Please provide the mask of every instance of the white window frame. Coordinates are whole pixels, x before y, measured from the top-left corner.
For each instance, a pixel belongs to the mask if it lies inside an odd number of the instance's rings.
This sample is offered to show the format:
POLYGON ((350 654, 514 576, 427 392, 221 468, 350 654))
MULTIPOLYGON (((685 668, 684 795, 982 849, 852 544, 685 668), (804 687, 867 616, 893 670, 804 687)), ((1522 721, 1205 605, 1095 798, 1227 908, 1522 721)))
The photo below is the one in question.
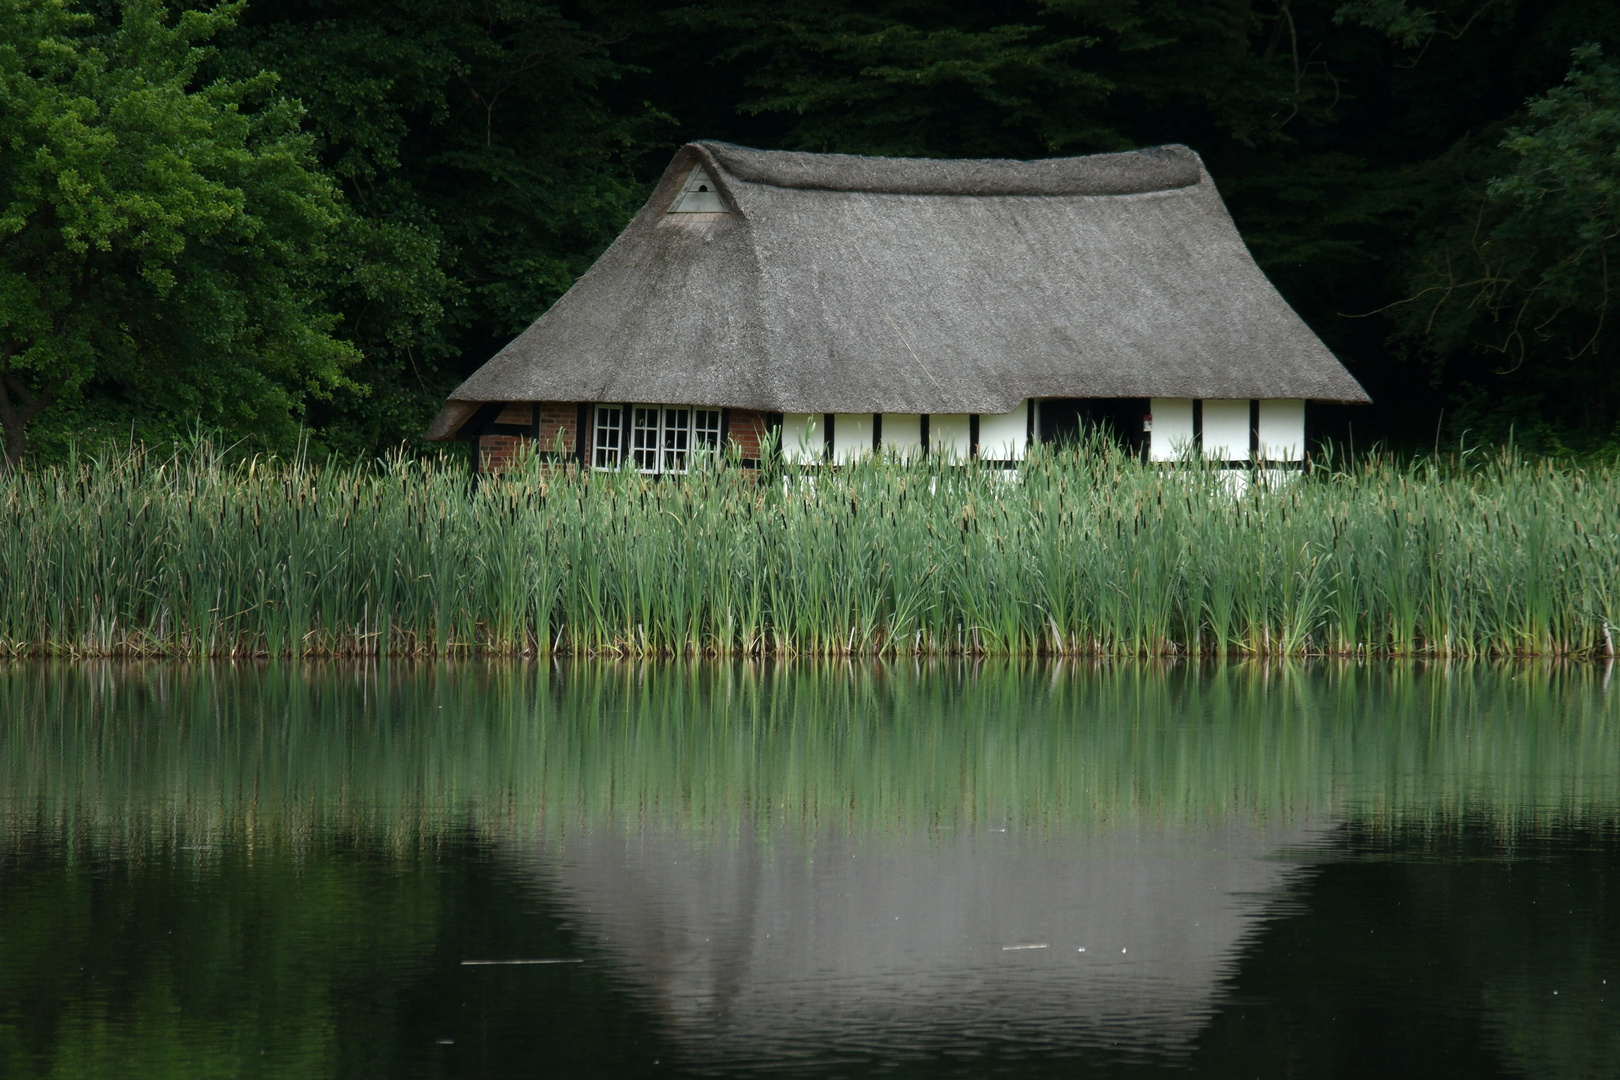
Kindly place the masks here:
POLYGON ((655 405, 631 405, 627 410, 629 415, 628 434, 628 458, 633 467, 644 474, 654 474, 661 472, 663 421, 663 408, 655 405))
POLYGON ((592 431, 592 465, 594 469, 605 471, 617 470, 622 464, 624 445, 624 409, 619 406, 596 406, 592 431), (611 440, 604 441, 603 434, 612 434, 611 440))
POLYGON ((723 410, 645 403, 629 403, 619 406, 596 406, 597 425, 593 430, 592 468, 602 471, 616 470, 627 462, 645 475, 680 474, 690 471, 695 453, 720 453, 723 421, 723 410), (611 414, 617 414, 617 424, 610 421, 611 414), (611 436, 604 445, 603 435, 611 436))
POLYGON ((721 409, 693 409, 692 448, 695 453, 710 452, 718 454, 722 450, 723 414, 721 409))

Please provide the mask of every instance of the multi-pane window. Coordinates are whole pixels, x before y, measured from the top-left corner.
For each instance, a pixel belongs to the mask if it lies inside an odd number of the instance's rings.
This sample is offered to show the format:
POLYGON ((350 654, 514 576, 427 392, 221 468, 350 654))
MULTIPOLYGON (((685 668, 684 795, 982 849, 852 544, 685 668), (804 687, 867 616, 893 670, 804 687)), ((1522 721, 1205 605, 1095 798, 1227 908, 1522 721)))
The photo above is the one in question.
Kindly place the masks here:
POLYGON ((656 407, 638 407, 631 409, 633 420, 631 440, 632 461, 637 470, 650 473, 658 472, 659 448, 662 410, 656 407))
POLYGON ((616 469, 620 466, 622 451, 622 412, 621 408, 597 407, 594 428, 594 445, 593 466, 598 469, 616 469))
POLYGON ((719 452, 721 448, 721 412, 717 410, 696 410, 694 414, 694 445, 697 450, 704 451, 719 452))
POLYGON ((617 468, 622 460, 621 448, 628 450, 630 462, 640 471, 651 474, 684 472, 689 470, 692 452, 718 452, 721 444, 721 411, 647 405, 633 405, 628 408, 628 417, 623 417, 624 409, 597 408, 598 423, 593 462, 600 469, 617 468), (628 433, 623 430, 623 419, 628 419, 628 433))
POLYGON ((685 472, 687 468, 691 435, 691 409, 663 408, 662 445, 663 449, 662 472, 685 472))

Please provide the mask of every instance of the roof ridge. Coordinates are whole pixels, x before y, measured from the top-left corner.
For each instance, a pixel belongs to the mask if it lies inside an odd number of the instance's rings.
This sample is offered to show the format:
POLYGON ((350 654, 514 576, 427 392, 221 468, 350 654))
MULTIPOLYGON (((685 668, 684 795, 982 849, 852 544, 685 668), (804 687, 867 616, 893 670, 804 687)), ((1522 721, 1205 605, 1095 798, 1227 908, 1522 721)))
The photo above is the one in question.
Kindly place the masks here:
POLYGON ((1029 160, 904 158, 757 149, 719 141, 700 141, 688 144, 734 180, 783 188, 892 194, 975 196, 1110 196, 1166 191, 1200 184, 1206 176, 1199 155, 1184 145, 1170 144, 1123 152, 1029 160))

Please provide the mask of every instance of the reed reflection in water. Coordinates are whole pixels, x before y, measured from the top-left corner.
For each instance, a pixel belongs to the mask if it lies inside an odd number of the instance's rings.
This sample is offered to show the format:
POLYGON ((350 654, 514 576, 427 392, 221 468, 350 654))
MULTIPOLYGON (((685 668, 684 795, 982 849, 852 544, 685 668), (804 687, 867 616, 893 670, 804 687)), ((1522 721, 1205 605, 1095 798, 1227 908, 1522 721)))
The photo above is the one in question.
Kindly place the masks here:
MULTIPOLYGON (((1324 886, 1369 865, 1427 866, 1466 876, 1469 866, 1545 866, 1567 847, 1610 869, 1620 808, 1620 713, 1599 669, 1235 666, 584 664, 557 666, 17 666, 0 671, 0 847, 9 885, 0 898, 0 1073, 61 1072, 65 1061, 150 1060, 164 1047, 240 1072, 256 1032, 279 1075, 350 1075, 362 1031, 381 1075, 424 1070, 619 1075, 648 1071, 862 1070, 916 1062, 920 1072, 1028 1071, 1047 1061, 1139 1068, 1260 1061, 1279 1035, 1246 1028, 1233 1004, 1290 932, 1323 932, 1324 886), (142 956, 106 976, 119 991, 41 968, 49 954, 142 956), (575 971, 466 970, 462 959, 529 955, 584 959, 575 971), (476 1070, 456 1019, 433 1002, 480 1001, 484 1053, 476 1070), (544 1027, 553 1057, 530 1060, 519 1051, 544 1027), (356 967, 387 992, 356 994, 356 967)), ((1585 905, 1526 937, 1523 896, 1485 892, 1478 923, 1544 947, 1557 933, 1583 943, 1505 981, 1481 969, 1452 988, 1470 995, 1478 1038, 1442 1037, 1457 1064, 1572 1076, 1619 1051, 1620 1013, 1598 989, 1616 954, 1613 901, 1586 896, 1578 873, 1562 884, 1585 905), (1587 1009, 1544 1015, 1553 980, 1569 1002, 1594 983, 1587 1009)), ((1408 887, 1344 907, 1415 950, 1461 947, 1453 923, 1406 941, 1408 887)), ((1319 970, 1272 989, 1285 1012, 1344 974, 1319 970)), ((1400 959, 1336 990, 1364 1004, 1386 995, 1400 959)), ((1335 930, 1313 946, 1320 957, 1349 939, 1335 930)))

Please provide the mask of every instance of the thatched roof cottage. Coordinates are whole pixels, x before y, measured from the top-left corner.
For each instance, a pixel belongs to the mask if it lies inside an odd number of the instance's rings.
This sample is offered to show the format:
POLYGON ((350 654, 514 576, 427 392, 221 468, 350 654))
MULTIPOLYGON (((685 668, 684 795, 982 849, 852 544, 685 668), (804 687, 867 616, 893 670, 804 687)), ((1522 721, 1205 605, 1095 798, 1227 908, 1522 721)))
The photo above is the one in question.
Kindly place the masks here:
POLYGON ((754 459, 768 430, 780 428, 782 452, 799 460, 839 460, 876 449, 1017 461, 1034 441, 1062 438, 1087 425, 1107 426, 1157 460, 1174 458, 1191 442, 1215 460, 1300 460, 1307 401, 1368 402, 1361 387, 1273 288, 1247 251, 1198 155, 1183 146, 1038 161, 893 159, 756 150, 701 141, 681 148, 643 209, 594 265, 556 304, 454 391, 428 433, 431 440, 470 440, 487 467, 501 463, 525 438, 593 467, 681 471, 694 450, 735 442, 754 459))

